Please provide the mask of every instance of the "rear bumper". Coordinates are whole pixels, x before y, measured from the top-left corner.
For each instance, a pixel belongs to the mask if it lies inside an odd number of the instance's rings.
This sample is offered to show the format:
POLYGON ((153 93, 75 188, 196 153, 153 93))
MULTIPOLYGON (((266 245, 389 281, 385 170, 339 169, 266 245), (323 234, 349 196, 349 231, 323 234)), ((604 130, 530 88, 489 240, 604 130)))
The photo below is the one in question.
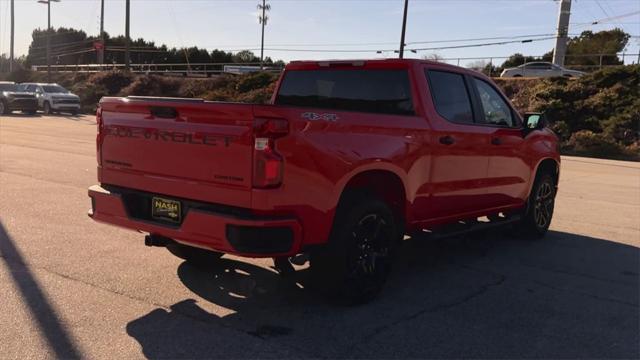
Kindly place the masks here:
MULTIPOLYGON (((129 189, 107 189, 97 184, 87 190, 93 206, 88 215, 94 220, 138 231, 164 236, 187 245, 248 257, 268 257, 292 255, 298 253, 301 247, 302 231, 299 221, 294 218, 255 216, 248 214, 241 215, 236 212, 226 211, 223 206, 212 205, 206 209, 187 206, 181 224, 171 225, 148 219, 139 218, 131 209, 130 198, 134 193, 138 202, 133 206, 139 208, 139 202, 154 194, 149 194, 129 189)), ((185 199, 185 203, 198 204, 185 199)))

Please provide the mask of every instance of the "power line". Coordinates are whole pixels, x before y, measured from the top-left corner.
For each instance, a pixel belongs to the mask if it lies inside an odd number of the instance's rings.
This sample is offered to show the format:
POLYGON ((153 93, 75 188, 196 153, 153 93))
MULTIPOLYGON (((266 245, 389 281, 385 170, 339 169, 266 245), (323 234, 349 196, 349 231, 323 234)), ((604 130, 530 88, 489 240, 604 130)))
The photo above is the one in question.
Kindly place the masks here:
POLYGON ((438 50, 451 49, 466 48, 479 47, 490 46, 503 45, 515 43, 528 43, 549 40, 557 38, 554 35, 549 37, 536 39, 530 39, 509 41, 495 42, 490 43, 474 44, 463 45, 453 46, 437 47, 427 48, 416 48, 411 50, 423 51, 426 50, 438 50))
POLYGON ((610 17, 609 13, 607 12, 598 0, 595 0, 595 2, 597 5, 605 15, 606 17, 610 17))
MULTIPOLYGON (((51 44, 51 47, 70 47, 86 43, 92 42, 95 40, 89 39, 85 39, 87 40, 82 40, 70 42, 54 44, 51 44)), ((46 48, 46 46, 30 46, 30 49, 41 49, 46 48)))

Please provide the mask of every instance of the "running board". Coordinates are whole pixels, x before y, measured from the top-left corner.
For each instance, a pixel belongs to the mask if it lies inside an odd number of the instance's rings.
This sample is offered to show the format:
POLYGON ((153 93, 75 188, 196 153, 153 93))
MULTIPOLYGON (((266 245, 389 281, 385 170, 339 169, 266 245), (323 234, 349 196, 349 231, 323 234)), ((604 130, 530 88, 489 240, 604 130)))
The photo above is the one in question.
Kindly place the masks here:
POLYGON ((427 237, 430 239, 439 239, 459 236, 479 231, 491 229, 504 226, 508 224, 516 223, 522 219, 521 215, 514 214, 507 218, 495 221, 481 222, 482 221, 466 222, 461 222, 444 226, 442 228, 431 231, 427 230, 424 230, 420 232, 414 233, 412 237, 416 236, 420 237, 422 236, 427 237))

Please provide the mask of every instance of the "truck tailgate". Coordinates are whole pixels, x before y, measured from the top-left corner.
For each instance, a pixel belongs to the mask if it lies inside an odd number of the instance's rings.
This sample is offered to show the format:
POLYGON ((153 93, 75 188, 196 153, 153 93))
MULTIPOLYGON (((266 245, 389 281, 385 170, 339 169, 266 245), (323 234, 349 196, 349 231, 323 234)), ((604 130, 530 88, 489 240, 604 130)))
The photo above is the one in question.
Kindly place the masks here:
POLYGON ((182 198, 242 207, 249 207, 251 202, 253 127, 253 106, 245 104, 214 103, 195 99, 183 99, 131 97, 127 98, 103 98, 100 104, 101 118, 99 122, 98 153, 100 166, 99 175, 101 183, 125 187, 182 198))

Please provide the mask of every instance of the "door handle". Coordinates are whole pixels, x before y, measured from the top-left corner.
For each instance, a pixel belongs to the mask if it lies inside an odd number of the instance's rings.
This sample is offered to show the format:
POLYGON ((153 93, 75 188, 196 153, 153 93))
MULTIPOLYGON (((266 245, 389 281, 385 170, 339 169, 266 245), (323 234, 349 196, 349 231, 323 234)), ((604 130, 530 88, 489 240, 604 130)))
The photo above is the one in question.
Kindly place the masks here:
POLYGON ((494 145, 500 145, 502 144, 502 140, 500 138, 496 137, 495 137, 491 139, 491 144, 494 145))
POLYGON ((453 137, 447 135, 447 136, 440 137, 439 140, 440 143, 446 145, 451 145, 455 143, 455 141, 453 137))

